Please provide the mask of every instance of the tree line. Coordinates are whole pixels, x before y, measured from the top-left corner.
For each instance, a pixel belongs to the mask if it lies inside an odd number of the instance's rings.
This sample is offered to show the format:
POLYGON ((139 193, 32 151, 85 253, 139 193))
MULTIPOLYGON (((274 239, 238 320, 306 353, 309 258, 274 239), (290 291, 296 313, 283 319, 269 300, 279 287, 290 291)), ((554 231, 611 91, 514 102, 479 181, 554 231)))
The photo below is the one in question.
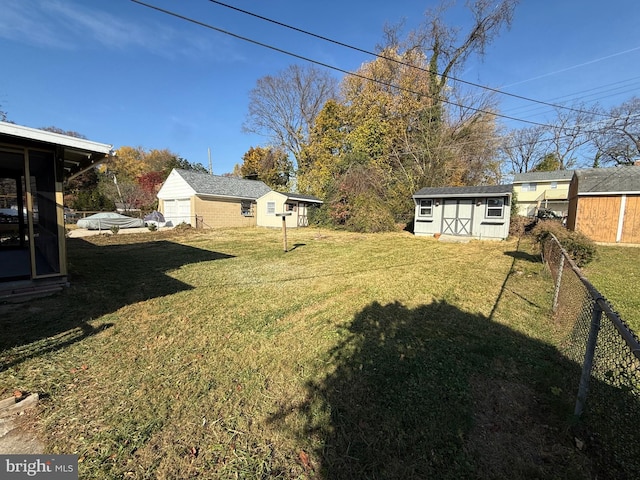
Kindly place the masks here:
MULTIPOLYGON (((483 55, 490 42, 510 25, 517 2, 478 0, 467 4, 473 22, 465 32, 447 25, 444 19, 447 8, 445 4, 426 12, 423 21, 416 29, 401 37, 401 26, 385 27, 382 45, 376 49, 375 58, 339 80, 326 71, 313 65, 293 65, 279 73, 259 79, 250 94, 245 131, 267 135, 273 150, 294 160, 289 164, 283 161, 279 179, 289 178, 288 188, 317 196, 325 202, 316 220, 322 223, 362 231, 389 230, 411 220, 414 208, 411 196, 422 187, 500 184, 510 174, 536 170, 549 170, 633 163, 640 157, 640 99, 634 98, 608 111, 596 106, 573 105, 567 108, 557 108, 555 120, 548 124, 530 126, 506 132, 500 124, 495 91, 488 89, 479 92, 456 78, 470 57, 483 55)), ((254 161, 250 169, 254 178, 264 177, 254 161)), ((246 157, 240 169, 250 165, 246 157)))

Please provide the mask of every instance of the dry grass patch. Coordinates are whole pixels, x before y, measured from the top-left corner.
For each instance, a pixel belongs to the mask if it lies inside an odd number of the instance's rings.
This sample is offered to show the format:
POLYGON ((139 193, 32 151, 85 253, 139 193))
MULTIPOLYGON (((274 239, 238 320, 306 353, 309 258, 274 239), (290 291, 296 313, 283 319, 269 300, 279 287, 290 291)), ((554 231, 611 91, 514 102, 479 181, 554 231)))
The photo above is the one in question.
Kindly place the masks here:
MULTIPOLYGON (((447 244, 402 233, 367 235, 310 229, 289 231, 290 252, 283 254, 279 230, 239 229, 201 232, 193 231, 93 237, 69 240, 71 287, 60 295, 8 310, 1 321, 8 334, 0 342, 0 393, 17 388, 44 393, 38 424, 50 452, 79 454, 82 478, 430 478, 491 477, 484 458, 492 452, 474 448, 474 430, 487 401, 478 398, 474 378, 487 378, 487 385, 520 385, 548 405, 549 440, 561 448, 571 448, 563 429, 571 400, 564 372, 576 367, 565 362, 552 345, 558 334, 548 318, 550 285, 536 256, 516 242, 447 244)), ((565 460, 561 472, 582 472, 585 463, 579 453, 565 460)), ((528 425, 507 409, 504 422, 517 435, 528 425)), ((550 462, 531 470, 551 475, 560 459, 552 455, 550 462)), ((524 470, 512 478, 529 478, 524 470)), ((535 439, 523 436, 523 444, 535 439)))

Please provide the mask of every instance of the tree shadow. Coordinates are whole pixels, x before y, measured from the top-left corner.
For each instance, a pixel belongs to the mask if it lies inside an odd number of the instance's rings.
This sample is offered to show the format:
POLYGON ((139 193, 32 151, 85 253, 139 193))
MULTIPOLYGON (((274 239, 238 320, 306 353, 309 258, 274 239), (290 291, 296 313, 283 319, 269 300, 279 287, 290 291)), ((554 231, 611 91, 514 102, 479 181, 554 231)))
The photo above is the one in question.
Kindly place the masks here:
POLYGON ((534 255, 523 251, 518 250, 516 251, 509 251, 504 253, 505 255, 510 256, 514 258, 514 260, 522 260, 527 261, 533 263, 541 263, 542 260, 539 254, 534 255))
POLYGON ((560 354, 554 347, 523 335, 484 317, 463 311, 445 301, 437 301, 411 310, 398 302, 385 305, 374 302, 357 314, 347 328, 346 337, 330 354, 327 360, 334 368, 324 378, 308 383, 306 400, 300 404, 284 405, 271 419, 284 424, 291 414, 302 414, 307 421, 299 433, 299 441, 314 445, 308 469, 313 469, 317 478, 333 479, 362 478, 590 478, 590 460, 572 444, 573 439, 566 430, 580 368, 560 354))
POLYGON ((94 327, 89 322, 130 304, 194 288, 172 277, 166 273, 189 264, 231 258, 233 256, 163 240, 137 243, 99 245, 81 238, 68 240, 67 244, 70 286, 60 294, 27 303, 0 305, 0 371, 23 361, 70 345, 109 328, 112 323, 104 323, 94 327))

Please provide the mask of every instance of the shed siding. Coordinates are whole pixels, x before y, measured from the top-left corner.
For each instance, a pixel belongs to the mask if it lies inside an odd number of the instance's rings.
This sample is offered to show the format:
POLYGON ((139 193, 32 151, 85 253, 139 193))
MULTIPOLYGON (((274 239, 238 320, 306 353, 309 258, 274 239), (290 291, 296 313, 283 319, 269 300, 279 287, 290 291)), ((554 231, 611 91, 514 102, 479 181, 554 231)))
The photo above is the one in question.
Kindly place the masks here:
POLYGON ((597 242, 607 242, 612 243, 616 242, 616 238, 621 200, 620 196, 609 196, 595 197, 585 196, 579 198, 577 202, 577 208, 575 222, 575 230, 580 232, 597 242))
POLYGON ((626 199, 626 206, 624 216, 624 220, 621 239, 620 241, 624 243, 640 243, 640 195, 629 195, 626 199))
POLYGON ((246 216, 242 215, 241 200, 202 198, 195 195, 193 203, 193 214, 203 218, 204 228, 233 227, 248 227, 256 225, 255 209, 256 210, 255 202, 252 201, 253 216, 246 216))

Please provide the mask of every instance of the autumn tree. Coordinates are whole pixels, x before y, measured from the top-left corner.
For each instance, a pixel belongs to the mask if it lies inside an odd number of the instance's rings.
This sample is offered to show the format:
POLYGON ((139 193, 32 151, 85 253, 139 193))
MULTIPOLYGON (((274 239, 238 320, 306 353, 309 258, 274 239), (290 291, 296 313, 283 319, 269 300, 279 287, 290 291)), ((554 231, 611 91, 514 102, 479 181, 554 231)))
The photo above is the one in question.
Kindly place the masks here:
POLYGON ((312 65, 307 66, 293 65, 273 76, 266 76, 259 79, 249 95, 249 104, 247 117, 243 127, 245 131, 267 136, 271 144, 280 147, 298 161, 303 146, 307 141, 311 126, 327 100, 335 97, 337 80, 327 72, 312 65))
POLYGON ((270 187, 275 190, 282 190, 287 188, 292 172, 292 165, 285 152, 282 148, 268 147, 251 147, 243 156, 243 163, 239 166, 237 171, 240 176, 248 179, 261 180, 270 187))

